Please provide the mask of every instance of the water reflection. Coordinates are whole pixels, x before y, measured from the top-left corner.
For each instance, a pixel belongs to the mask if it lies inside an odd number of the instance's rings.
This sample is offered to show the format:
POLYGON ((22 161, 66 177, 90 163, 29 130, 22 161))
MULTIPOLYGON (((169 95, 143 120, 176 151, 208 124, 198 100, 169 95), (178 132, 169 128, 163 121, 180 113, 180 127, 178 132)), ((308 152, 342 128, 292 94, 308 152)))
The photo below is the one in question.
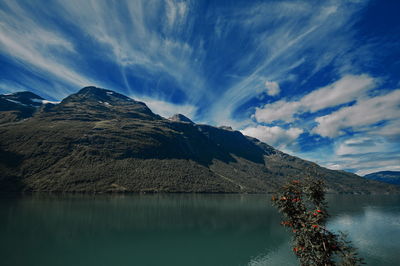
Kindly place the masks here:
POLYGON ((353 241, 354 245, 358 247, 361 255, 367 259, 368 264, 373 265, 400 265, 400 254, 398 253, 400 241, 400 207, 398 197, 365 197, 363 202, 358 202, 347 200, 348 204, 343 206, 343 212, 338 211, 329 224, 331 230, 349 232, 349 239, 353 241), (354 205, 358 206, 356 211, 354 205), (350 208, 354 211, 349 211, 350 208))
MULTIPOLYGON (((96 196, 78 195, 56 196, 58 195, 36 195, 17 198, 4 198, 0 200, 0 254, 6 265, 251 265, 295 265, 296 260, 290 251, 289 236, 279 225, 280 216, 270 205, 269 196, 263 195, 204 195, 194 194, 114 195, 96 196)), ((380 259, 390 263, 395 261, 393 250, 399 243, 399 197, 370 198, 352 197, 331 197, 331 212, 333 216, 329 227, 350 232, 355 243, 375 266, 380 259), (394 244, 386 245, 385 239, 390 239, 394 244), (375 248, 378 244, 381 248, 375 248)))

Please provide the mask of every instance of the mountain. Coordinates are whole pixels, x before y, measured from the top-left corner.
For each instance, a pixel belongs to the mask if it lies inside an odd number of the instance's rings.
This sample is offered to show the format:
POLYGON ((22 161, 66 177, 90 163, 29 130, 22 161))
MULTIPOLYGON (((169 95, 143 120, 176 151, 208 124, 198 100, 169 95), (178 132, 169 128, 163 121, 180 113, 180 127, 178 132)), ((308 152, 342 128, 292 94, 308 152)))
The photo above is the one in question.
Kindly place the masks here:
POLYGON ((400 185, 400 171, 379 171, 381 172, 376 172, 365 175, 364 177, 368 179, 375 180, 386 183, 400 185))
MULTIPOLYGON (((342 171, 334 171, 321 167, 316 164, 284 153, 254 138, 248 137, 228 127, 219 128, 207 125, 196 124, 180 115, 170 120, 153 113, 145 104, 115 92, 94 87, 86 87, 78 92, 67 97, 58 104, 42 104, 23 120, 15 122, 6 121, 0 124, 0 190, 5 191, 101 192, 196 192, 259 193, 272 192, 288 178, 298 178, 307 174, 325 178, 330 193, 398 193, 400 189, 396 186, 385 184, 342 171)), ((9 108, 5 112, 14 111, 9 108)))
POLYGON ((42 105, 44 100, 43 98, 31 92, 25 91, 23 92, 19 92, 11 94, 4 95, 0 95, 0 123, 15 122, 32 116, 36 109, 42 105))
POLYGON ((183 122, 192 123, 193 125, 193 121, 192 121, 187 117, 181 114, 177 114, 173 115, 173 116, 169 118, 169 120, 177 122, 183 122))

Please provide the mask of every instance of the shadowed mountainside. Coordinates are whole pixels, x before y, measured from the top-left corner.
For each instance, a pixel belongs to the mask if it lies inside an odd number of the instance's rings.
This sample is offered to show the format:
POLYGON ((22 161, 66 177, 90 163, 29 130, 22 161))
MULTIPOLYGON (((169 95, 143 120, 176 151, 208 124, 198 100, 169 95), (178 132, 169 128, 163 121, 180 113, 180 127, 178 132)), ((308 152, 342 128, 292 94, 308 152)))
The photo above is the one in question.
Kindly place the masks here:
MULTIPOLYGON (((176 115, 169 120, 155 114, 143 103, 112 91, 91 87, 86 87, 57 104, 43 104, 34 107, 31 113, 10 119, 2 120, 0 126, 0 191, 7 191, 105 192, 223 192, 234 193, 238 192, 259 193, 272 192, 288 178, 296 178, 311 171, 325 179, 331 193, 399 193, 398 187, 366 179, 347 172, 330 170, 320 167, 314 163, 285 154, 254 138, 248 137, 228 127, 216 127, 196 124, 182 115, 176 115)), ((4 112, 2 108, 0 113, 16 111, 9 107, 4 112)))
POLYGON ((18 121, 25 118, 31 117, 35 112, 37 108, 41 106, 44 99, 41 97, 33 93, 25 91, 26 92, 19 92, 12 94, 4 95, 0 95, 0 123, 13 122, 18 121))

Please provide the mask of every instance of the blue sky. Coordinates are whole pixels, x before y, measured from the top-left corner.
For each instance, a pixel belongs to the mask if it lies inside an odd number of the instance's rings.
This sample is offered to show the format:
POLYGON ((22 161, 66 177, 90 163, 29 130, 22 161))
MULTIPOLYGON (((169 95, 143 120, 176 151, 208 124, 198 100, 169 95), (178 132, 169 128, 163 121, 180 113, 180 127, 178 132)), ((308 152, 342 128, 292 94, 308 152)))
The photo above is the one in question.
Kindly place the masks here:
POLYGON ((383 170, 400 170, 400 15, 400 0, 373 1, 360 0, 306 1, 227 1, 223 0, 205 1, 152 0, 134 1, 38 1, 12 1, 2 0, 0 6, 0 93, 30 90, 49 100, 59 100, 87 85, 93 85, 117 91, 147 103, 153 111, 167 117, 175 113, 183 113, 197 122, 215 125, 229 125, 293 155, 312 160, 332 169, 342 169, 362 174, 383 170))

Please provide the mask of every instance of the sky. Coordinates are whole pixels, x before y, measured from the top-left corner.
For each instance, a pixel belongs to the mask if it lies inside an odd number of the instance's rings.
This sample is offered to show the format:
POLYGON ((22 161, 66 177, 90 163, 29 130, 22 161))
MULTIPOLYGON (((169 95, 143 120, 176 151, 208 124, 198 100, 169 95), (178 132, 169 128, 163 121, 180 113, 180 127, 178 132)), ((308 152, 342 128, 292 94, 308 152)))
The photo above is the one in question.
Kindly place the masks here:
POLYGON ((92 85, 113 90, 144 102, 156 113, 168 117, 176 113, 182 113, 198 123, 205 123, 217 126, 226 125, 263 141, 287 153, 316 162, 328 168, 350 171, 362 175, 381 170, 400 170, 400 15, 400 0, 375 1, 359 0, 292 1, 204 0, 197 1, 161 0, 104 1, 100 0, 34 0, 18 1, 1 0, 0 5, 0 93, 10 93, 18 91, 31 91, 49 100, 60 100, 86 86, 92 85))

